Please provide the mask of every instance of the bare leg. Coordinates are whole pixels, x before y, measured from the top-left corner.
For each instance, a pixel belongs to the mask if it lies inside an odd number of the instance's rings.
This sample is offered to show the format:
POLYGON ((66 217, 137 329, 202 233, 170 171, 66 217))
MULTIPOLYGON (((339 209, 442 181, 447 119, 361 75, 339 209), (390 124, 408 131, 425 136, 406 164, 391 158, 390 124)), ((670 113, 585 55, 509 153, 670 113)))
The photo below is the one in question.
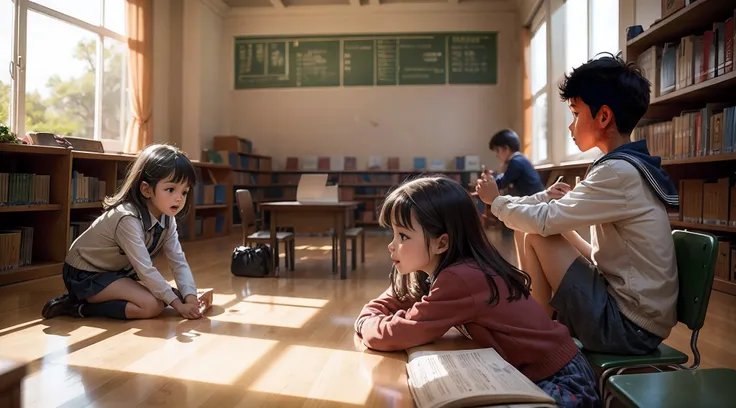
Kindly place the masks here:
POLYGON ((553 310, 549 303, 552 297, 552 292, 557 290, 565 274, 576 258, 580 256, 580 252, 561 235, 557 235, 546 237, 531 234, 527 234, 524 240, 524 255, 521 269, 530 275, 532 280, 532 297, 543 307, 551 318, 553 310))
POLYGON ((520 269, 524 258, 524 248, 525 250, 524 242, 526 234, 522 231, 514 230, 514 239, 516 251, 517 259, 516 267, 517 265, 520 269))
POLYGON ((144 286, 128 278, 116 280, 99 293, 86 299, 88 303, 100 303, 115 300, 124 300, 128 302, 125 308, 125 314, 127 319, 143 319, 155 317, 161 313, 165 307, 164 303, 158 299, 144 286))
POLYGON ((592 246, 575 231, 570 231, 561 235, 566 239, 584 256, 590 261, 592 258, 592 246))

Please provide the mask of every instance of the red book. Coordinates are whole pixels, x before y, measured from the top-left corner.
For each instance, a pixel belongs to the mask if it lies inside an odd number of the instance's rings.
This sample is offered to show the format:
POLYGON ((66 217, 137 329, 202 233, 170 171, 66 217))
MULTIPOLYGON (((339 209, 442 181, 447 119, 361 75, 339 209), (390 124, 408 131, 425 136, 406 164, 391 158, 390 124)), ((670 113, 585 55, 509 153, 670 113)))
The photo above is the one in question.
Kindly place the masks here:
POLYGON ((724 27, 725 31, 724 35, 725 49, 724 51, 725 55, 725 60, 724 73, 732 72, 733 68, 734 39, 734 17, 729 17, 725 22, 724 27))
POLYGON ((702 57, 702 63, 699 74, 700 76, 700 83, 708 79, 708 71, 716 68, 711 65, 711 58, 715 56, 711 54, 713 41, 713 30, 709 30, 704 32, 703 36, 702 57))

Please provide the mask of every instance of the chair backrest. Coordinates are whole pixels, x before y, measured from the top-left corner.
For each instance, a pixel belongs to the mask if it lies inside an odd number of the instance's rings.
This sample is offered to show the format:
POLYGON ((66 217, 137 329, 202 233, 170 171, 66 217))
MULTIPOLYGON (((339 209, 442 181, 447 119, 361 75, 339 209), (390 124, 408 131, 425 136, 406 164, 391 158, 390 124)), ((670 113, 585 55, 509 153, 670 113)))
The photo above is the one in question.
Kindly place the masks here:
POLYGON ((238 189, 236 192, 236 200, 242 225, 243 241, 247 235, 256 229, 256 216, 251 195, 248 189, 238 189))
POLYGON ((718 241, 716 237, 710 234, 675 229, 672 233, 674 240, 678 271, 679 283, 679 292, 677 304, 678 320, 686 325, 693 331, 701 329, 704 323, 711 293, 718 250, 718 241))

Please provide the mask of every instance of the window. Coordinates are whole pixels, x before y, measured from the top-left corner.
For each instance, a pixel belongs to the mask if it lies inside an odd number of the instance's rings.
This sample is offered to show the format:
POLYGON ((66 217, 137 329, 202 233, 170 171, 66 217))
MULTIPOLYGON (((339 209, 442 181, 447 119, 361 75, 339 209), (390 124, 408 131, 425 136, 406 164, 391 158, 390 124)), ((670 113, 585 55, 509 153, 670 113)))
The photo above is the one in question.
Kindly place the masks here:
POLYGON ((530 69, 530 83, 532 98, 532 162, 537 163, 548 159, 547 104, 547 25, 546 21, 541 23, 532 36, 530 47, 530 69))
POLYGON ((590 4, 590 51, 591 57, 603 52, 609 52, 616 55, 620 49, 619 42, 619 0, 588 0, 590 4))
MULTIPOLYGON (((565 7, 565 16, 567 23, 565 27, 565 67, 567 72, 584 63, 589 59, 588 50, 588 0, 567 0, 565 7)), ((566 136, 566 156, 571 156, 580 153, 572 138, 568 128, 565 132, 566 136)), ((573 121, 572 115, 569 109, 565 108, 565 124, 568 125, 573 121)))
MULTIPOLYGON (((17 111, 22 116, 13 129, 20 134, 31 132, 46 132, 102 140, 108 150, 119 150, 131 116, 127 78, 127 40, 125 36, 125 0, 16 0, 21 4, 20 12, 26 14, 18 21, 25 22, 17 30, 25 40, 17 44, 17 56, 23 62, 23 75, 18 76, 24 90, 16 95, 15 107, 23 107, 17 111)), ((4 27, 0 25, 0 40, 5 41, 2 32, 4 27)), ((0 52, 4 52, 3 45, 0 41, 0 52)))
MULTIPOLYGON (((568 73, 574 68, 591 59, 601 52, 606 52, 616 55, 619 50, 619 0, 566 0, 565 7, 565 66, 568 73)), ((565 131, 566 160, 591 158, 601 153, 596 147, 589 152, 581 153, 572 139, 569 130, 565 131)), ((572 121, 572 115, 569 109, 565 109, 565 123, 569 125, 572 121)))
MULTIPOLYGON (((13 53, 14 39, 13 31, 15 14, 15 5, 13 1, 9 0, 0 0, 0 61, 4 62, 12 58, 13 53)), ((0 124, 12 127, 11 118, 12 113, 11 109, 12 105, 11 101, 13 81, 8 67, 10 63, 0 63, 0 124)))

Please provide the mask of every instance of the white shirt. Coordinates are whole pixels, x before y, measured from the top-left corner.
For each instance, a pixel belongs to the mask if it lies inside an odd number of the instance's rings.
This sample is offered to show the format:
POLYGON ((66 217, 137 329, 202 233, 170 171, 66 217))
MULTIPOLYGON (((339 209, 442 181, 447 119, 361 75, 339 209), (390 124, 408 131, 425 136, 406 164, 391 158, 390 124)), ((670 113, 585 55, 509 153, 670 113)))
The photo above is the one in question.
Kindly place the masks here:
POLYGON ((544 191, 528 197, 499 196, 492 202, 491 212, 510 228, 522 232, 547 236, 589 227, 591 232, 592 260, 609 284, 608 291, 615 299, 622 313, 640 327, 663 338, 668 337, 672 327, 677 323, 676 304, 679 289, 676 259, 669 218, 664 205, 633 165, 625 161, 612 159, 601 163, 591 169, 588 175, 567 194, 558 200, 550 200, 544 191))

